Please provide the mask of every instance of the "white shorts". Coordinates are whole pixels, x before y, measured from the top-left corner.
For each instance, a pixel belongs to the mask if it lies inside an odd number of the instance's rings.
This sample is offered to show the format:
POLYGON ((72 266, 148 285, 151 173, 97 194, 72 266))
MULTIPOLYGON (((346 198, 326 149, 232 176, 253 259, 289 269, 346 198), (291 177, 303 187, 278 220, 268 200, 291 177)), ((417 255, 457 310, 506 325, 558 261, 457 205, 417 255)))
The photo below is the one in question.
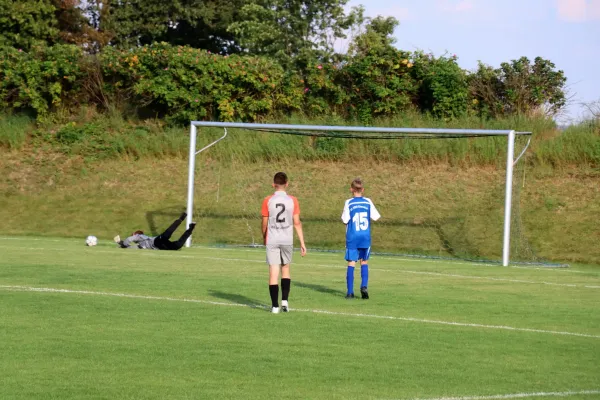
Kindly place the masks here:
POLYGON ((293 245, 287 245, 268 244, 266 247, 266 253, 267 255, 266 260, 269 265, 286 265, 291 263, 293 250, 293 245))

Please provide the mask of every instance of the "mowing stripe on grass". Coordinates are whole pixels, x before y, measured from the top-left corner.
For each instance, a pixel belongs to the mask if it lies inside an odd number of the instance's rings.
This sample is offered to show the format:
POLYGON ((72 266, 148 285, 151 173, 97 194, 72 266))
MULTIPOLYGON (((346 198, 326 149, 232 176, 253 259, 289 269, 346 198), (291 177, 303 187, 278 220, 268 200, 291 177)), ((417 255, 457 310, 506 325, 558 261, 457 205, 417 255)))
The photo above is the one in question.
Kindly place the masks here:
POLYGON ((581 391, 553 392, 548 392, 505 394, 482 396, 474 396, 452 397, 426 398, 416 398, 410 400, 482 400, 505 399, 512 399, 534 397, 567 397, 577 395, 585 395, 600 394, 600 390, 583 390, 581 391))
MULTIPOLYGON (((467 279, 484 280, 506 282, 528 284, 536 284, 563 287, 583 288, 592 289, 600 289, 600 285, 589 285, 573 284, 557 283, 542 281, 535 281, 503 278, 485 277, 470 275, 451 274, 426 271, 419 271, 399 269, 394 270, 370 267, 370 270, 383 272, 400 273, 416 274, 467 279)), ((215 257, 190 255, 172 254, 162 254, 159 252, 150 252, 146 251, 137 253, 144 256, 195 259, 201 259, 238 262, 255 263, 267 264, 265 260, 256 260, 240 258, 235 258, 215 257)), ((345 269, 346 267, 342 262, 339 266, 335 265, 304 263, 296 265, 338 269, 345 269)), ((69 249, 63 248, 47 248, 33 247, 11 246, 8 248, 15 248, 29 250, 42 250, 66 251, 69 249)), ((115 253, 111 250, 103 251, 105 249, 95 249, 94 251, 106 253, 115 253)))
MULTIPOLYGON (((588 271, 583 271, 570 268, 542 268, 530 266, 517 266, 511 265, 507 267, 503 267, 498 264, 483 263, 474 261, 470 262, 466 262, 458 260, 446 259, 442 260, 432 259, 422 259, 410 257, 404 257, 400 256, 396 257, 387 257, 377 257, 378 259, 391 260, 395 260, 411 262, 434 263, 438 263, 442 262, 455 265, 481 266, 507 268, 521 269, 536 270, 553 271, 573 273, 581 273, 588 274, 588 271)), ((78 239, 58 239, 40 238, 18 237, 6 237, 0 236, 0 240, 17 240, 36 241, 59 242, 82 242, 78 239)), ((217 251, 233 251, 256 252, 256 249, 246 249, 231 247, 217 247, 209 246, 193 245, 192 248, 217 251)), ((331 256, 331 253, 321 252, 316 251, 309 253, 313 256, 331 256)))
MULTIPOLYGON (((501 278, 475 276, 443 273, 424 271, 418 271, 399 269, 394 270, 377 268, 368 268, 373 271, 415 274, 450 277, 465 279, 469 279, 486 280, 507 282, 529 284, 536 284, 575 288, 579 287, 593 289, 600 289, 600 286, 592 285, 566 284, 541 281, 535 281, 501 278)), ((212 260, 225 261, 261 263, 266 264, 266 262, 262 260, 252 260, 236 258, 206 257, 207 256, 180 256, 178 257, 193 258, 208 259, 212 260)), ((319 264, 302 263, 304 264, 296 264, 303 266, 312 266, 325 268, 342 269, 348 268, 342 264, 339 266, 319 264)), ((144 255, 155 255, 152 253, 144 253, 144 255)))
MULTIPOLYGON (((505 330, 521 332, 542 333, 546 334, 582 337, 600 339, 600 335, 595 335, 572 332, 546 330, 530 328, 522 328, 498 325, 489 325, 473 323, 464 323, 451 321, 433 320, 406 317, 386 316, 371 314, 351 313, 311 309, 297 309, 295 308, 291 311, 300 312, 304 312, 337 316, 378 319, 382 319, 412 322, 443 325, 476 328, 505 330)), ((144 295, 139 295, 122 293, 100 292, 93 291, 50 288, 11 285, 0 285, 0 289, 8 291, 17 291, 76 294, 117 297, 138 299, 153 300, 172 301, 226 306, 247 307, 254 308, 269 309, 270 307, 259 304, 249 304, 222 302, 194 299, 144 295)))
POLYGON ((542 281, 534 281, 514 279, 502 278, 487 277, 464 275, 433 272, 418 271, 406 270, 390 270, 378 269, 379 271, 392 272, 400 272, 413 274, 432 275, 436 276, 453 277, 467 279, 474 279, 485 280, 498 281, 518 283, 533 284, 539 284, 556 286, 571 287, 579 287, 595 289, 600 289, 600 286, 590 285, 567 284, 557 283, 542 281))

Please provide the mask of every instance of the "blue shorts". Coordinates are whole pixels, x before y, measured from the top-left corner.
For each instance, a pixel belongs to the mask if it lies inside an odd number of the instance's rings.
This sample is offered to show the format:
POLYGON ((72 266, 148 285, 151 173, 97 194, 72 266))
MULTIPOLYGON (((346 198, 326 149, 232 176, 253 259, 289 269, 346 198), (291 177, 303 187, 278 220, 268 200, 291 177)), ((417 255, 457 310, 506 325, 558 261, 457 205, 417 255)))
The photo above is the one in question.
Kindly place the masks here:
POLYGON ((362 248, 346 249, 345 257, 346 261, 353 261, 355 262, 359 260, 367 261, 369 259, 370 253, 370 247, 368 248, 362 248))

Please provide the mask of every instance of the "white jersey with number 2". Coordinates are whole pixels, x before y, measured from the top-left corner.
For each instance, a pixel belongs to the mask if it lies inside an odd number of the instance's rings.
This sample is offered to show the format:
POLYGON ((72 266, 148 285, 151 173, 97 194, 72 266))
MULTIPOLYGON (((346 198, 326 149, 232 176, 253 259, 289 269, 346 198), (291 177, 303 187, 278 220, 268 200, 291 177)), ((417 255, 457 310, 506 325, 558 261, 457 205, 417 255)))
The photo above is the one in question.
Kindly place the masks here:
POLYGON ((284 191, 276 191, 273 195, 266 197, 263 202, 261 213, 263 217, 268 217, 268 221, 266 245, 293 245, 293 216, 301 214, 297 198, 289 195, 284 191))

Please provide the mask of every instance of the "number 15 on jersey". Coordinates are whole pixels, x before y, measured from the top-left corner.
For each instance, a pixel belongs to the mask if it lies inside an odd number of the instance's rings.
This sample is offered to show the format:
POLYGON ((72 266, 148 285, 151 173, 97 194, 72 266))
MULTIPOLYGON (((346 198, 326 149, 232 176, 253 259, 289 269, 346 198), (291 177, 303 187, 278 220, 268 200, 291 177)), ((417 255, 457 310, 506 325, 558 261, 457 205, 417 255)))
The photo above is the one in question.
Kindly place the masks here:
POLYGON ((366 212, 359 212, 354 214, 352 221, 354 223, 356 232, 357 231, 364 231, 369 229, 369 222, 368 213, 366 212))

